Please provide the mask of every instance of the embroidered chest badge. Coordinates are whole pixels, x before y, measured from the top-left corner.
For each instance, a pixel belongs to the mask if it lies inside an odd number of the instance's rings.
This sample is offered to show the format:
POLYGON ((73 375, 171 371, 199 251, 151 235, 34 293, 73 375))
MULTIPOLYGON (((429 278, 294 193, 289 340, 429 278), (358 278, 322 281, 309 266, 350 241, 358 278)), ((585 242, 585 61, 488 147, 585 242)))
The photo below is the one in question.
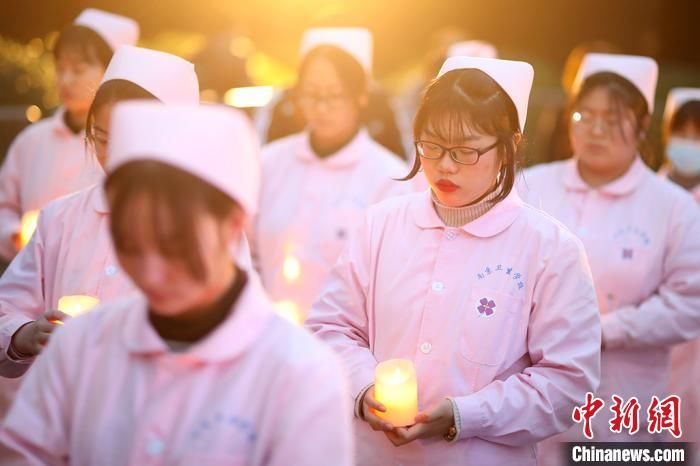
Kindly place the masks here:
POLYGON ((634 255, 634 249, 632 248, 623 248, 622 251, 622 257, 623 259, 632 260, 634 255))
POLYGON ((496 303, 492 300, 488 298, 482 298, 479 302, 477 308, 478 314, 479 312, 479 317, 492 317, 495 313, 496 303))

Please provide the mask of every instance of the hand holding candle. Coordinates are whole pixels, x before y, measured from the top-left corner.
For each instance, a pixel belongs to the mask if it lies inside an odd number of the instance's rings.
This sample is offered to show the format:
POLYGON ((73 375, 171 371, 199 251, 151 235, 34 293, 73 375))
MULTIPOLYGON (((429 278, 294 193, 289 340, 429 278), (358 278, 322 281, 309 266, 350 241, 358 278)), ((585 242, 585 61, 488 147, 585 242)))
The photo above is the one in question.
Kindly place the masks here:
POLYGON ((376 400, 386 408, 385 412, 376 411, 379 417, 389 422, 395 427, 400 427, 413 425, 418 412, 417 389, 417 377, 412 361, 405 359, 393 359, 378 364, 375 371, 375 384, 374 391, 376 400))
POLYGON ((71 296, 65 296, 59 299, 58 304, 58 310, 72 317, 75 317, 89 311, 100 303, 99 299, 91 296, 83 295, 73 295, 71 296))

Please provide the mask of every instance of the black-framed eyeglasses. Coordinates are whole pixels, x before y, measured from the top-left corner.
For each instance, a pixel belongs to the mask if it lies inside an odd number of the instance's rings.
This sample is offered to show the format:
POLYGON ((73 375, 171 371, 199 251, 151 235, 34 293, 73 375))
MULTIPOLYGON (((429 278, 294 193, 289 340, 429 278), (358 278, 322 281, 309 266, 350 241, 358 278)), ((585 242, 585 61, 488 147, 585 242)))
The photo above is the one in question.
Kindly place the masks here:
POLYGON ((324 104, 325 106, 334 108, 338 106, 349 98, 348 93, 340 93, 318 94, 310 92, 301 91, 296 96, 297 101, 301 106, 314 107, 320 104, 324 104))
POLYGON ((433 142, 419 140, 414 142, 417 153, 422 157, 426 159, 433 160, 441 159, 445 152, 449 153, 452 160, 459 164, 468 165, 474 165, 478 162, 480 157, 494 148, 498 145, 499 141, 497 140, 492 144, 484 148, 479 149, 461 146, 451 147, 448 148, 433 142))

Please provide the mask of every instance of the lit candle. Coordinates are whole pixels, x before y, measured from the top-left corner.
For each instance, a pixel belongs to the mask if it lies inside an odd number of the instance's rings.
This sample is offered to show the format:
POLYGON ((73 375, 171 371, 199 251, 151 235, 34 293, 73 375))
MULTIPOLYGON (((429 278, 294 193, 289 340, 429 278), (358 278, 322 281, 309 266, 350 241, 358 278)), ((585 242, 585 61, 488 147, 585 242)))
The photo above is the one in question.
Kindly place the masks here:
POLYGON ((305 320, 303 315, 298 305, 294 302, 290 300, 282 300, 274 303, 274 307, 278 314, 294 323, 295 324, 301 326, 305 320))
POLYGON ((285 257, 283 265, 283 275, 285 279, 288 283, 293 283, 297 281, 300 277, 301 273, 301 265, 299 260, 295 256, 289 255, 285 257))
POLYGON ((28 243, 32 236, 36 228, 39 214, 39 210, 31 210, 33 211, 28 211, 23 215, 21 220, 20 237, 20 242, 22 248, 28 243))
POLYGON ((70 296, 65 296, 60 298, 58 302, 58 310, 73 317, 80 315, 87 312, 99 304, 100 300, 92 296, 82 295, 74 295, 70 296))
POLYGON ((393 359, 378 364, 375 371, 375 397, 386 409, 385 413, 377 412, 376 414, 396 427, 413 425, 418 412, 417 389, 417 377, 412 361, 405 359, 393 359))

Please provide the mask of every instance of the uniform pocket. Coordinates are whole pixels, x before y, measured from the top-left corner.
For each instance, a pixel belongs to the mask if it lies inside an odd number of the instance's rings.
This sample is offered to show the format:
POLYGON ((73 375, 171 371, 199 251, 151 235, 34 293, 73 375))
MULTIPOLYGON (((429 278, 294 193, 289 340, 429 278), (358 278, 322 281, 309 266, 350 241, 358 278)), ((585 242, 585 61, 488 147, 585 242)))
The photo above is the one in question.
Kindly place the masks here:
POLYGON ((524 300, 503 292, 480 288, 474 288, 469 295, 463 310, 460 345, 460 352, 465 359, 476 363, 493 366, 498 365, 503 361, 509 348, 514 344, 512 340, 523 309, 524 300))

